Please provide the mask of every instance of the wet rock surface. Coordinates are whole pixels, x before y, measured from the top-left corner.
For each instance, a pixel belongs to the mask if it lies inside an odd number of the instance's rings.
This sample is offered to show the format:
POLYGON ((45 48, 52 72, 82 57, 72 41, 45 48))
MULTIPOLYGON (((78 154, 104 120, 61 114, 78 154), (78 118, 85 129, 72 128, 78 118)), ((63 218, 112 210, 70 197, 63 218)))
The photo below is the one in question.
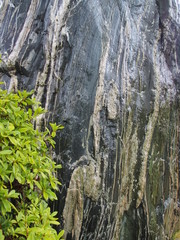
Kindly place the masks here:
POLYGON ((150 239, 154 240, 171 239, 174 233, 180 230, 179 173, 179 122, 180 56, 180 4, 178 0, 157 1, 121 0, 28 0, 24 1, 18 0, 5 1, 0 0, 0 49, 3 61, 0 65, 1 80, 6 81, 6 89, 20 89, 35 90, 34 95, 49 112, 39 120, 39 124, 47 124, 51 121, 64 124, 65 128, 56 139, 55 159, 63 165, 60 177, 63 184, 59 198, 54 207, 59 211, 59 216, 63 215, 65 234, 65 239, 86 240, 107 240, 111 239, 132 240, 150 239))

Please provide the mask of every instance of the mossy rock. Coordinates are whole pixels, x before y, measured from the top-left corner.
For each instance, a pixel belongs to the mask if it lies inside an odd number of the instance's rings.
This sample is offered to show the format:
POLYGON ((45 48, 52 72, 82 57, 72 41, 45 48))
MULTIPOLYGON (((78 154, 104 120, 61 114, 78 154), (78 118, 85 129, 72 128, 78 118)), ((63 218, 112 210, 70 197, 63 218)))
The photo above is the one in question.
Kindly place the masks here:
POLYGON ((180 230, 177 232, 176 232, 173 238, 173 240, 180 240, 180 230))

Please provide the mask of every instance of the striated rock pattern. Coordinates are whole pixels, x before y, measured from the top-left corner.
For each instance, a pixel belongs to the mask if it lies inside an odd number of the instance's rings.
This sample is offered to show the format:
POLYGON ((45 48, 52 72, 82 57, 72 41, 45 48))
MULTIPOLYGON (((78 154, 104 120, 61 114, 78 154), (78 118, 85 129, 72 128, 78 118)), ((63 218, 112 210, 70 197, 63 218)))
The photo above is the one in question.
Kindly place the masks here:
POLYGON ((53 207, 57 209, 64 220, 65 239, 84 240, 158 240, 171 239, 180 228, 180 193, 179 184, 180 176, 179 172, 180 162, 180 124, 179 101, 180 79, 180 0, 174 0, 64 0, 0 0, 0 49, 3 61, 0 66, 1 80, 5 81, 7 89, 34 89, 36 97, 49 112, 38 121, 39 126, 46 124, 52 120, 62 124, 66 127, 56 139, 55 159, 63 165, 60 177, 63 184, 59 196, 59 200, 53 207))

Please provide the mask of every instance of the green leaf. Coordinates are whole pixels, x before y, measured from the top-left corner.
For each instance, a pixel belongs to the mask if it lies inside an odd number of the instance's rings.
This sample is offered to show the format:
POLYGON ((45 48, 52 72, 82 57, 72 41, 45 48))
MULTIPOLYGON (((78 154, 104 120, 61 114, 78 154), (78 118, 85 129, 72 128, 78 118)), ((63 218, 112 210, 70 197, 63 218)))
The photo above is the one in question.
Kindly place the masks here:
POLYGON ((50 123, 50 125, 53 131, 55 132, 56 131, 58 127, 57 127, 56 123, 50 123))
MULTIPOLYGON (((27 170, 25 166, 22 165, 24 164, 19 163, 19 165, 24 172, 25 174, 27 171, 27 170)), ((24 160, 25 160, 25 159, 24 158, 24 160)))
POLYGON ((43 196, 46 201, 48 200, 48 194, 44 189, 43 194, 43 196))
POLYGON ((10 202, 11 207, 18 213, 18 211, 16 207, 10 202))
POLYGON ((35 231, 31 231, 31 232, 28 236, 27 240, 35 240, 35 231))
POLYGON ((45 111, 43 108, 39 107, 38 106, 35 110, 34 115, 35 118, 41 114, 46 112, 45 111))
POLYGON ((11 131, 13 131, 15 128, 13 124, 11 123, 9 123, 8 129, 11 131))
POLYGON ((15 190, 11 190, 9 194, 8 195, 9 198, 18 198, 19 194, 20 193, 16 193, 15 190))
POLYGON ((58 213, 59 212, 55 211, 50 215, 53 217, 57 215, 58 213))
POLYGON ((4 236, 1 229, 0 232, 0 239, 3 240, 6 238, 4 236))
POLYGON ((16 217, 17 222, 18 222, 24 219, 25 217, 25 215, 21 212, 20 211, 16 217))
POLYGON ((55 193, 49 189, 46 190, 46 191, 48 195, 51 200, 57 200, 57 197, 55 193))
POLYGON ((19 143, 14 137, 8 136, 8 137, 12 144, 16 145, 15 146, 19 145, 19 143))
POLYGON ((22 151, 17 150, 16 155, 19 156, 24 160, 26 159, 26 158, 22 151))
POLYGON ((4 151, 0 151, 0 155, 9 155, 13 152, 10 150, 2 150, 4 151))
POLYGON ((60 225, 61 224, 57 221, 50 221, 50 224, 56 225, 60 225))
POLYGON ((13 172, 15 177, 17 177, 17 175, 19 172, 19 167, 17 163, 14 163, 13 166, 13 172))
POLYGON ((2 203, 6 211, 7 212, 11 212, 11 206, 10 202, 6 199, 2 199, 2 203))
POLYGON ((52 132, 51 136, 54 138, 56 136, 56 132, 52 132))
POLYGON ((14 180, 14 175, 15 174, 11 173, 10 178, 10 182, 11 184, 14 180))
MULTIPOLYGON (((42 172, 40 172, 43 179, 47 179, 47 176, 42 172)), ((46 172, 46 169, 43 170, 46 172)), ((48 170, 47 169, 47 171, 48 171, 48 170)))
POLYGON ((56 165, 55 166, 56 169, 61 169, 62 167, 62 165, 60 164, 56 165))
POLYGON ((52 180, 50 180, 50 183, 53 189, 56 189, 57 187, 56 183, 52 180))
POLYGON ((7 112, 5 108, 0 107, 0 110, 4 112, 6 115, 7 113, 7 112))
POLYGON ((18 173, 16 177, 17 181, 21 184, 25 184, 25 179, 22 175, 18 173))
POLYGON ((42 187, 38 181, 34 180, 35 185, 41 190, 42 190, 42 187))
POLYGON ((64 230, 61 230, 59 234, 58 235, 58 240, 62 238, 64 234, 64 230))
POLYGON ((30 107, 28 110, 29 117, 31 118, 32 114, 32 109, 30 107))
MULTIPOLYGON (((26 229, 23 227, 19 227, 21 228, 16 228, 15 231, 16 234, 18 234, 22 235, 26 237, 26 229)), ((34 240, 35 240, 35 239, 34 238, 34 240)))
POLYGON ((24 133, 30 130, 28 127, 22 127, 17 130, 21 133, 24 133))
POLYGON ((0 123, 0 130, 3 131, 4 131, 4 127, 3 123, 0 123))

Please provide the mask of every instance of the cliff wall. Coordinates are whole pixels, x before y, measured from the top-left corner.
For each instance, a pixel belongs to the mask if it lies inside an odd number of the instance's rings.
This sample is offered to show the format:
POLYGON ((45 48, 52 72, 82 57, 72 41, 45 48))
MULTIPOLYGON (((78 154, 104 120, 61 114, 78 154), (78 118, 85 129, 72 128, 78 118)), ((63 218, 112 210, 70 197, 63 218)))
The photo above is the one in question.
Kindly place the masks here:
POLYGON ((34 95, 42 104, 48 112, 37 121, 40 126, 52 121, 63 124, 65 128, 56 139, 55 160, 63 164, 63 170, 60 174, 62 185, 59 196, 59 200, 54 207, 59 211, 59 215, 64 218, 65 239, 86 240, 136 240, 145 239, 154 240, 171 239, 174 233, 180 229, 179 170, 180 163, 179 142, 179 123, 180 119, 179 108, 180 73, 180 0, 174 0, 88 0, 10 0, 0 0, 0 49, 3 61, 0 66, 1 80, 5 81, 8 89, 35 89, 34 95))

